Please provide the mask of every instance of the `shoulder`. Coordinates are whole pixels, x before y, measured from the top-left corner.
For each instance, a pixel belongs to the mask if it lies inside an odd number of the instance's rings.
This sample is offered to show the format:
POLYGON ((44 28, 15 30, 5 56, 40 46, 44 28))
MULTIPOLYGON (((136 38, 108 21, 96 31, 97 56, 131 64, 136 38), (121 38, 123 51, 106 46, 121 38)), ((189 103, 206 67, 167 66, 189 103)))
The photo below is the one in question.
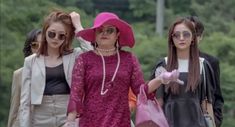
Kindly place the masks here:
POLYGON ((77 47, 73 49, 73 53, 72 54, 76 56, 81 54, 85 52, 79 47, 77 47))
POLYGON ((121 59, 125 59, 129 61, 134 61, 138 60, 138 57, 133 53, 129 51, 121 50, 119 52, 121 57, 123 58, 121 59))
POLYGON ((75 47, 77 48, 74 48, 72 52, 68 54, 65 54, 64 57, 75 59, 77 59, 80 55, 84 53, 84 51, 79 47, 75 47))
POLYGON ((76 53, 83 52, 80 47, 77 47, 73 49, 73 53, 76 53))
POLYGON ((20 68, 16 70, 13 72, 13 80, 12 78, 13 84, 16 83, 21 83, 22 74, 23 68, 20 68))
POLYGON ((22 68, 20 68, 16 70, 12 73, 15 75, 18 75, 22 73, 22 68))
POLYGON ((33 63, 38 56, 36 55, 38 54, 33 54, 25 58, 25 61, 24 59, 25 64, 29 64, 33 63))
POLYGON ((163 57, 165 58, 160 58, 160 60, 157 60, 155 64, 155 67, 164 66, 166 66, 167 61, 167 57, 163 57))
POLYGON ((200 67, 202 67, 203 66, 206 71, 206 72, 210 71, 214 70, 213 69, 210 62, 206 59, 202 57, 199 58, 200 63, 200 67))
POLYGON ((218 58, 206 53, 202 52, 200 52, 200 57, 204 58, 211 64, 215 63, 219 63, 219 59, 218 58))
POLYGON ((129 51, 123 50, 119 50, 120 54, 127 56, 135 56, 134 53, 133 53, 129 51))
POLYGON ((200 65, 209 66, 210 66, 210 64, 208 60, 202 57, 199 57, 199 59, 200 65))
POLYGON ((25 58, 25 61, 31 61, 31 60, 36 58, 37 57, 37 53, 36 55, 35 53, 25 58))
POLYGON ((85 52, 84 52, 79 55, 82 57, 87 57, 90 56, 88 57, 95 56, 95 54, 93 50, 85 52))
POLYGON ((91 51, 84 52, 78 55, 77 55, 76 59, 78 60, 79 59, 83 59, 83 60, 87 59, 91 59, 95 56, 95 52, 94 54, 92 49, 91 51))

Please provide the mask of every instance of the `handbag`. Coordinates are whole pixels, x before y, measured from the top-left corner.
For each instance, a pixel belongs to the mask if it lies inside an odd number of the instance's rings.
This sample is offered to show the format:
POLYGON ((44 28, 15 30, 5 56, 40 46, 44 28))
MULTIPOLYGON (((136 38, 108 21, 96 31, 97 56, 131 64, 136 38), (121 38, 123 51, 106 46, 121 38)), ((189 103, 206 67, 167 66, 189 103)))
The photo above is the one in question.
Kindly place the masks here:
POLYGON ((213 107, 212 105, 208 100, 207 87, 206 82, 205 69, 203 64, 202 63, 202 67, 203 79, 204 79, 203 82, 203 86, 204 90, 203 91, 205 96, 204 100, 202 100, 201 108, 202 108, 203 115, 205 119, 207 126, 208 127, 216 127, 214 117, 213 107))
POLYGON ((161 107, 156 99, 152 100, 148 99, 147 98, 144 88, 144 85, 141 85, 139 95, 138 93, 136 115, 135 123, 136 127, 169 127, 168 123, 167 122, 166 118, 161 107))

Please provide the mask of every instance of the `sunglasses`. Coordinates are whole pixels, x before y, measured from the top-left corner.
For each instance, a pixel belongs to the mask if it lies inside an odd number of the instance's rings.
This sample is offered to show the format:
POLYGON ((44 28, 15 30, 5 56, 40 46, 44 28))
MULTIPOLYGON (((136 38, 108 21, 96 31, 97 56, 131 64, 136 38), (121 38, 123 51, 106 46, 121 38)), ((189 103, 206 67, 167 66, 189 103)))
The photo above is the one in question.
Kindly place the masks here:
POLYGON ((109 27, 107 28, 97 28, 96 30, 96 34, 98 34, 105 33, 109 35, 118 31, 117 30, 115 27, 109 27))
POLYGON ((189 31, 185 31, 179 32, 181 31, 176 31, 176 32, 172 34, 172 37, 178 40, 182 39, 181 38, 181 36, 185 39, 189 39, 191 37, 191 33, 189 31))
POLYGON ((37 42, 32 42, 30 46, 32 47, 30 48, 37 49, 39 48, 39 43, 37 42))
POLYGON ((66 34, 53 32, 54 31, 48 31, 47 34, 49 38, 54 39, 55 39, 57 35, 57 39, 62 40, 60 41, 64 41, 66 37, 66 34))

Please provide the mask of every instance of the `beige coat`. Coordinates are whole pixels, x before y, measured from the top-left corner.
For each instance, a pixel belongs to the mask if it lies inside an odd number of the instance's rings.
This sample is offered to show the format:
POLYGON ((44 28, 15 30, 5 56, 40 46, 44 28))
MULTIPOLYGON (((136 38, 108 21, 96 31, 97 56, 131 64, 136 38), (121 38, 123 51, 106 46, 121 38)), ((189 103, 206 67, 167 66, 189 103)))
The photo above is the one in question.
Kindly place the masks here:
MULTIPOLYGON (((30 109, 32 105, 39 105, 41 104, 44 91, 46 78, 45 69, 45 65, 44 56, 40 56, 38 57, 34 54, 30 56, 26 58, 25 58, 22 75, 22 86, 21 91, 20 112, 20 127, 31 127, 31 109, 30 109)), ((72 70, 75 62, 75 58, 81 53, 83 52, 81 48, 76 48, 73 53, 69 54, 70 55, 65 55, 62 57, 64 69, 65 77, 68 84, 71 85, 72 74, 72 70)), ((92 47, 88 42, 82 41, 81 42, 81 46, 85 52, 92 49, 92 47)))
POLYGON ((19 117, 18 119, 19 114, 20 98, 22 77, 22 68, 15 70, 13 74, 12 86, 11 93, 11 103, 9 112, 8 123, 7 127, 19 127, 19 117))

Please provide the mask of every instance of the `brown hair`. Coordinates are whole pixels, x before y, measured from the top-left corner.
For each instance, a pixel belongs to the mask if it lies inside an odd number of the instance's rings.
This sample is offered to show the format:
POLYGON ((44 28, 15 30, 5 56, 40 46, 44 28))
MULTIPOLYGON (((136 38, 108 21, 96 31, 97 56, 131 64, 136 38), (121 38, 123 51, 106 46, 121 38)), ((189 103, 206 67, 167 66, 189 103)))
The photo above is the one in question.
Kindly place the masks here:
MULTIPOLYGON (((168 37, 168 51, 167 64, 166 69, 169 71, 171 71, 177 68, 178 68, 178 60, 177 55, 176 48, 173 41, 172 35, 174 31, 175 26, 179 24, 183 24, 190 29, 190 30, 192 34, 192 41, 190 47, 189 57, 188 76, 187 80, 188 80, 186 91, 190 91, 188 90, 194 91, 197 87, 199 83, 200 77, 200 73, 199 54, 199 50, 196 42, 197 42, 196 32, 194 26, 191 21, 185 18, 179 18, 172 24, 169 30, 168 37)), ((170 84, 166 85, 166 90, 170 89, 172 93, 179 93, 179 84, 175 83, 168 83, 170 84)))
POLYGON ((69 14, 65 12, 57 10, 55 10, 51 12, 44 20, 43 28, 42 33, 42 41, 38 52, 38 56, 41 55, 48 55, 47 48, 47 44, 48 42, 46 40, 46 32, 49 27, 52 23, 58 22, 63 24, 65 28, 66 32, 66 38, 60 47, 59 52, 59 56, 65 55, 71 53, 73 51, 72 46, 72 41, 74 37, 75 32, 74 34, 75 29, 72 23, 72 20, 69 14))

